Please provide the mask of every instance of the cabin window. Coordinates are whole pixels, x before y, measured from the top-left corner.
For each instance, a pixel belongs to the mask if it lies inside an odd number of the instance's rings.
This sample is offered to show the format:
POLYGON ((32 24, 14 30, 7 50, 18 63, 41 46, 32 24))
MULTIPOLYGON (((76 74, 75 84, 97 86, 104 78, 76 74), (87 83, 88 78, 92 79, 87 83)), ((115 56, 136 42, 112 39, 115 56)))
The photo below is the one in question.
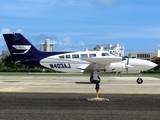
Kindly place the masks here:
POLYGON ((81 58, 87 58, 88 56, 88 54, 81 54, 81 58))
POLYGON ((70 59, 70 55, 66 55, 66 59, 70 59))
POLYGON ((72 58, 79 58, 79 54, 74 54, 73 53, 72 58))
POLYGON ((96 54, 89 54, 89 57, 96 57, 96 54))
POLYGON ((107 53, 102 53, 102 56, 109 56, 109 54, 107 53))
POLYGON ((64 59, 64 55, 58 57, 61 59, 64 59))

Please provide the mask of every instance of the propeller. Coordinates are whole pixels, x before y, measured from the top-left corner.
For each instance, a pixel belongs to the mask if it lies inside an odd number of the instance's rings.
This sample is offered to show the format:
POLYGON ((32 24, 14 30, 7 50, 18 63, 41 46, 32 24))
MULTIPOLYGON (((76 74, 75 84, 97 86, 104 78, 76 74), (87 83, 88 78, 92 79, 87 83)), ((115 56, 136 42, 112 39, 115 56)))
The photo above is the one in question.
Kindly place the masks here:
POLYGON ((125 68, 128 76, 128 74, 129 68, 133 67, 129 64, 129 57, 128 55, 127 64, 126 63, 125 68))
POLYGON ((129 58, 128 56, 126 67, 125 65, 127 74, 128 75, 129 63, 129 58))

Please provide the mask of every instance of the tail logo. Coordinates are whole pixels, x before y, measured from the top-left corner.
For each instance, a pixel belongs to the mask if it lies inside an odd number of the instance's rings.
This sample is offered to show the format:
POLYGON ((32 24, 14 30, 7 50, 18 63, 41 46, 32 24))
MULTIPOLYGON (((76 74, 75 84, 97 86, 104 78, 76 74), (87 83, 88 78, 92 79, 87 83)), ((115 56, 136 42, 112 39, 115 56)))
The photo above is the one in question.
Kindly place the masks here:
POLYGON ((28 52, 30 50, 31 46, 32 45, 12 45, 12 46, 15 50, 13 51, 16 51, 12 54, 24 54, 28 52))

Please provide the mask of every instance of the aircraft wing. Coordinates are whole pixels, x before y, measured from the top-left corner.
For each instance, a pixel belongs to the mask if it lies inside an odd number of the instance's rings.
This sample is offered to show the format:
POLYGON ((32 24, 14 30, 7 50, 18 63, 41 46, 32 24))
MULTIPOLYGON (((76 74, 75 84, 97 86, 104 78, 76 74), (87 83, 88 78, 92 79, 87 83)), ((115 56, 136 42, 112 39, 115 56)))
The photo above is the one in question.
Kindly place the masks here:
POLYGON ((110 64, 115 62, 119 62, 123 60, 122 59, 121 57, 110 56, 106 56, 108 57, 102 57, 88 58, 83 58, 81 59, 90 63, 88 66, 88 64, 84 65, 78 67, 78 69, 84 70, 84 72, 89 72, 94 70, 99 71, 105 71, 108 67, 109 69, 110 64))
POLYGON ((86 58, 82 58, 80 59, 91 63, 102 64, 108 64, 116 62, 118 62, 122 61, 122 57, 110 56, 105 56, 101 57, 92 57, 86 58))

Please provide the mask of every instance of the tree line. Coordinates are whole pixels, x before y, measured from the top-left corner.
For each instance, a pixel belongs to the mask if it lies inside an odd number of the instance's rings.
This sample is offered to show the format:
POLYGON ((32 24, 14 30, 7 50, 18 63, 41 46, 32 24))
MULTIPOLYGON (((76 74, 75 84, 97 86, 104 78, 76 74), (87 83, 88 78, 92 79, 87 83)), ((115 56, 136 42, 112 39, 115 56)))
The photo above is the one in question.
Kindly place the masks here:
POLYGON ((50 69, 45 69, 45 70, 40 68, 36 67, 26 66, 22 64, 17 63, 17 64, 12 60, 11 55, 6 55, 5 57, 1 59, 0 64, 0 72, 58 72, 50 69))
MULTIPOLYGON (((11 55, 6 55, 5 57, 1 59, 0 64, 0 72, 59 72, 54 70, 48 69, 44 69, 46 70, 36 67, 26 66, 22 64, 15 64, 11 57, 11 55)), ((160 73, 160 57, 156 57, 152 59, 152 62, 156 63, 157 65, 158 63, 158 66, 152 69, 147 71, 142 71, 145 73, 160 73)))

